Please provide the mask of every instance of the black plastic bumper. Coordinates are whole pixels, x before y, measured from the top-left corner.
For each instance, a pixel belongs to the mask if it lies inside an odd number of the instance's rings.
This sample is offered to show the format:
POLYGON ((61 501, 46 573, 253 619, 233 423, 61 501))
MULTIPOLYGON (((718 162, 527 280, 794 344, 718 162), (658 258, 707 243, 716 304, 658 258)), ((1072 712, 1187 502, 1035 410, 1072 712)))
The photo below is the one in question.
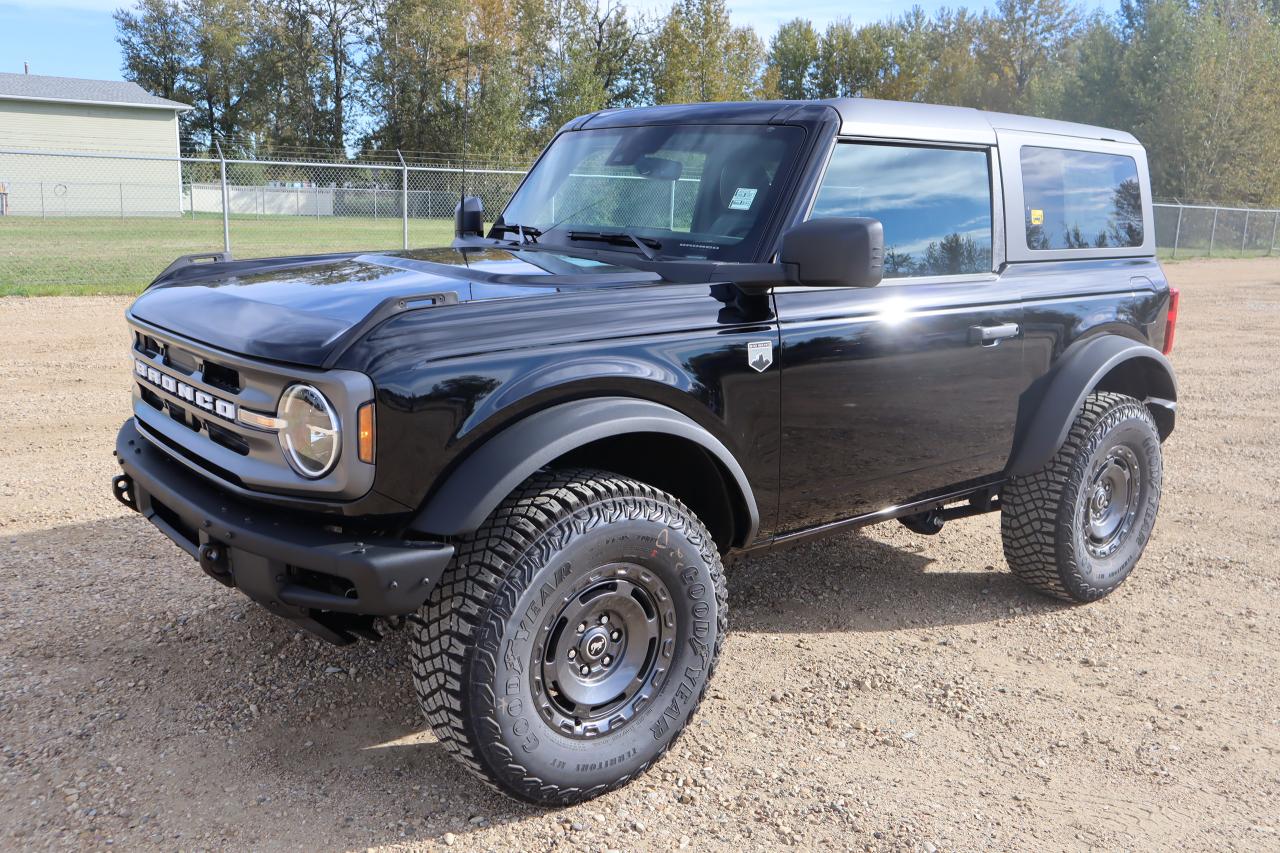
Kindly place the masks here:
POLYGON ((368 617, 402 615, 414 612, 426 599, 455 552, 451 544, 425 543, 382 537, 359 537, 326 529, 325 519, 307 517, 230 496, 168 456, 142 435, 132 418, 119 429, 115 453, 125 473, 112 481, 116 498, 142 514, 199 563, 205 572, 272 610, 331 641, 342 644, 368 632, 368 617))

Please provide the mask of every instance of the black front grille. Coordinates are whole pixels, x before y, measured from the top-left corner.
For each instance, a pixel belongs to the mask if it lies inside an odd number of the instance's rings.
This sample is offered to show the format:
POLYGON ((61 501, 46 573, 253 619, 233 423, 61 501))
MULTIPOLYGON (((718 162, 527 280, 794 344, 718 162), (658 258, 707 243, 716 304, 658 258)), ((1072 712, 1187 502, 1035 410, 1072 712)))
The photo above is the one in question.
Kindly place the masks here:
POLYGON ((165 364, 177 369, 187 375, 192 375, 197 369, 200 361, 196 355, 182 348, 170 344, 165 346, 165 364))
POLYGON ((241 390, 241 383, 238 371, 206 360, 203 367, 203 378, 206 383, 229 393, 238 394, 241 390))
POLYGON ((205 427, 211 439, 218 444, 241 455, 248 455, 250 450, 249 443, 242 437, 210 421, 205 421, 205 427))
POLYGON ((139 422, 139 426, 148 438, 175 454, 179 455, 224 481, 243 487, 243 482, 236 474, 207 460, 180 444, 171 440, 162 434, 145 428, 145 424, 139 422))

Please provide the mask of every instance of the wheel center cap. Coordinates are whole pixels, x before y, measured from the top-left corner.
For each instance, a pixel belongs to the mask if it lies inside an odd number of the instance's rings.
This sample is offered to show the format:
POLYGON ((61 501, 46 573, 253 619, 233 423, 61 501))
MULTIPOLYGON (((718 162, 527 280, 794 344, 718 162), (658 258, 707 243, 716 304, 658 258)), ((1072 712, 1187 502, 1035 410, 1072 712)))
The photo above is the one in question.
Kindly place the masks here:
POLYGON ((1100 511, 1107 506, 1109 497, 1106 487, 1099 486, 1095 489, 1093 497, 1093 505, 1095 511, 1100 511))
POLYGON ((607 637, 603 631, 594 631, 586 636, 582 644, 582 653, 587 659, 595 660, 602 657, 607 648, 607 637))

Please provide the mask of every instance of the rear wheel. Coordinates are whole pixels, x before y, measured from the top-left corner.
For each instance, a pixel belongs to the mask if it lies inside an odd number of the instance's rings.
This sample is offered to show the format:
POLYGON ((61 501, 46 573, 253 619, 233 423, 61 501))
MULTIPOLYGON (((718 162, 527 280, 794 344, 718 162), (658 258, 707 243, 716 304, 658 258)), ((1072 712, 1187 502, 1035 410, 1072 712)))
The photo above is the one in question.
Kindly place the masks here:
POLYGON ((520 798, 547 804, 573 804, 621 785, 645 770, 669 748, 698 706, 715 665, 728 622, 721 562, 708 530, 678 500, 645 484, 601 471, 540 472, 503 503, 480 530, 464 543, 430 599, 412 620, 415 687, 425 714, 445 747, 482 780, 520 798))
POLYGON ((1001 493, 1002 534, 1006 559, 1014 574, 1036 590, 1061 599, 1084 602, 1100 599, 1116 589, 1128 576, 1142 554, 1153 528, 1159 505, 1162 481, 1162 460, 1159 436, 1148 409, 1138 400, 1117 393, 1103 392, 1089 394, 1061 449, 1043 469, 1031 475, 1014 479, 1001 493))

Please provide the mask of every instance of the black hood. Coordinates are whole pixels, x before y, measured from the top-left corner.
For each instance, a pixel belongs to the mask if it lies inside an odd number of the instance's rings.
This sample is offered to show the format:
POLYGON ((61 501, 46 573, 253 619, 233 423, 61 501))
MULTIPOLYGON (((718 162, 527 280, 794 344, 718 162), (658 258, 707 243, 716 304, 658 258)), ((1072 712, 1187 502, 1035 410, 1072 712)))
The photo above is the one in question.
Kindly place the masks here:
POLYGON ((438 306, 430 310, 465 310, 465 302, 547 295, 561 291, 632 285, 663 280, 657 274, 544 251, 445 248, 389 253, 346 254, 190 265, 160 278, 130 306, 129 315, 136 320, 224 350, 277 361, 317 366, 328 363, 379 319, 406 307, 438 306), (438 293, 436 300, 404 300, 438 293))

